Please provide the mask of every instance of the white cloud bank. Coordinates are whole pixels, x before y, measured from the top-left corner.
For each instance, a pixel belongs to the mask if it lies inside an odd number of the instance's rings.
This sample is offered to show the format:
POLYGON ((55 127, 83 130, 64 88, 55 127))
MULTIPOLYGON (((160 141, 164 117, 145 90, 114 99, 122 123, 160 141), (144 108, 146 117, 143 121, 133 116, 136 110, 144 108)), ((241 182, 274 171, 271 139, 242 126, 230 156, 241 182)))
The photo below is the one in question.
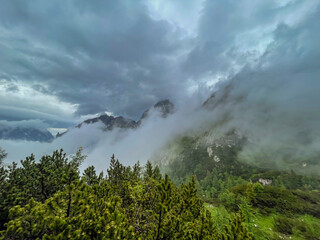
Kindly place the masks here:
POLYGON ((89 156, 81 167, 84 168, 89 165, 93 165, 100 171, 105 170, 108 166, 111 155, 114 154, 122 163, 131 165, 139 161, 144 163, 151 158, 155 151, 161 148, 177 135, 182 134, 190 130, 196 131, 206 126, 210 119, 210 114, 202 110, 195 110, 194 104, 188 104, 188 106, 164 119, 160 117, 155 113, 145 120, 139 128, 127 130, 116 129, 105 132, 99 129, 103 127, 103 123, 89 124, 83 124, 81 128, 70 129, 68 133, 50 143, 46 143, 23 141, 0 140, 0 146, 8 152, 8 156, 5 161, 8 163, 14 161, 18 162, 33 152, 38 160, 44 154, 50 154, 57 149, 63 148, 67 154, 75 153, 79 147, 83 147, 83 153, 89 156))

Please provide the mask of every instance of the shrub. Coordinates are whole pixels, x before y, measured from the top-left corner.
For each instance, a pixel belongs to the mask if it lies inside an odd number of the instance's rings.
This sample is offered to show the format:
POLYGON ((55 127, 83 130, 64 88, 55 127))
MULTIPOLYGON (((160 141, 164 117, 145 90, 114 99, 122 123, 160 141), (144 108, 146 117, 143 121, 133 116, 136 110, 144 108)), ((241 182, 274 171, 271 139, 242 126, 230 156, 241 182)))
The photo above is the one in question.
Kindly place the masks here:
POLYGON ((274 224, 274 228, 276 231, 281 233, 290 235, 293 234, 293 228, 295 225, 295 224, 294 220, 287 217, 279 216, 281 217, 276 218, 274 224))

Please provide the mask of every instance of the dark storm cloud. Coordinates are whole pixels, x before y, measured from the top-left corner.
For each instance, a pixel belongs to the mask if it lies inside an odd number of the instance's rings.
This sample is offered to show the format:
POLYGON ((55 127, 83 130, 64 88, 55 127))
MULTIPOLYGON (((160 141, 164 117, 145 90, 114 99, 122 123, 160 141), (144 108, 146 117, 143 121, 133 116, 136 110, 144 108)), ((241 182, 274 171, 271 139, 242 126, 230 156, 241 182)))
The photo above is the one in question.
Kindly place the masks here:
MULTIPOLYGON (((181 109, 170 119, 151 122, 136 131, 116 148, 120 153, 127 149, 127 156, 132 159, 132 153, 138 154, 135 159, 149 159, 153 151, 169 141, 175 133, 180 134, 186 130, 206 126, 207 120, 211 123, 222 119, 225 123, 218 126, 222 130, 238 129, 249 140, 239 157, 263 166, 290 169, 294 165, 309 171, 319 171, 320 121, 320 84, 320 29, 318 25, 320 16, 319 1, 299 0, 241 0, 218 0, 196 1, 203 7, 194 25, 189 9, 185 9, 177 14, 177 7, 193 7, 194 0, 191 5, 175 1, 166 1, 163 8, 163 1, 116 1, 85 0, 45 1, 3 0, 0 9, 0 119, 14 120, 39 119, 49 122, 51 127, 73 126, 87 115, 108 111, 135 118, 140 117, 141 113, 160 99, 169 98, 174 101, 185 101, 186 109, 181 109), (215 107, 203 115, 193 111, 196 93, 205 100, 213 90, 217 90, 213 101, 215 107), (147 157, 139 158, 139 145, 150 151, 147 157), (156 4, 153 8, 147 4, 156 4), (163 11, 158 14, 151 11, 163 11), (178 24, 174 24, 176 15, 178 24)), ((70 151, 76 150, 76 145, 93 146, 101 139, 98 147, 99 157, 106 150, 105 145, 109 142, 110 151, 116 151, 112 144, 115 135, 107 136, 89 128, 85 131, 75 133, 77 141, 60 139, 61 146, 71 144, 70 151)), ((12 152, 21 147, 7 145, 12 152)), ((43 151, 42 147, 36 144, 35 149, 43 151)), ((49 148, 56 149, 58 144, 49 148)))
MULTIPOLYGON (((6 91, 23 91, 19 84, 26 84, 35 91, 45 95, 56 97, 62 104, 66 103, 75 108, 74 117, 108 111, 138 119, 143 111, 161 99, 169 98, 174 102, 182 102, 193 94, 198 91, 200 97, 206 98, 212 90, 212 83, 219 80, 220 75, 224 78, 233 76, 245 66, 258 62, 261 56, 266 53, 266 46, 275 39, 273 33, 278 25, 299 22, 317 4, 312 1, 284 1, 280 5, 279 1, 234 0, 196 1, 202 11, 189 16, 201 16, 192 21, 184 16, 194 7, 194 2, 182 5, 178 2, 171 2, 161 8, 162 1, 108 1, 102 0, 88 1, 84 0, 46 1, 2 0, 0 10, 0 86, 5 80, 6 91), (149 8, 150 4, 158 4, 157 11, 162 11, 156 18, 149 8), (174 24, 175 11, 179 11, 178 7, 185 7, 182 14, 177 14, 178 25, 174 24), (195 30, 190 35, 190 29, 186 29, 191 22, 195 30), (14 83, 17 88, 8 88, 8 82, 14 83)), ((34 111, 49 116, 57 114, 53 109, 46 110, 28 103, 21 115, 31 116, 34 111)), ((20 114, 16 107, 18 99, 11 102, 7 100, 1 108, 11 109, 7 115, 20 114)), ((19 98, 19 109, 23 109, 23 98, 19 98)), ((4 119, 6 114, 2 113, 4 119)))
POLYGON ((34 89, 58 96, 60 100, 79 105, 76 114, 81 115, 96 113, 106 110, 135 117, 156 101, 174 95, 173 89, 184 89, 183 83, 173 77, 166 79, 167 73, 172 71, 176 54, 184 43, 178 40, 179 31, 173 31, 169 23, 165 21, 155 21, 149 16, 146 6, 140 1, 52 1, 27 1, 10 0, 2 2, 0 10, 0 20, 3 34, 0 38, 0 47, 2 71, 16 80, 31 83, 34 89))

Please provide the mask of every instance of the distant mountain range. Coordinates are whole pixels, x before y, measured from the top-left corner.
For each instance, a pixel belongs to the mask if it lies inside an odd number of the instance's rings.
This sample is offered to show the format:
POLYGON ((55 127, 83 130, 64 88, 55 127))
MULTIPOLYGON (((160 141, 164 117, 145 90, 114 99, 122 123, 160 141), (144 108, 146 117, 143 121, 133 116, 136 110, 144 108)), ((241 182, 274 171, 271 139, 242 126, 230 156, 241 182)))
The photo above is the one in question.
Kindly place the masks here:
MULTIPOLYGON (((116 128, 123 129, 133 129, 137 128, 150 116, 152 111, 157 112, 161 117, 165 118, 170 114, 174 112, 174 106, 168 99, 157 102, 155 105, 144 112, 139 120, 137 121, 121 116, 116 117, 105 114, 98 117, 86 120, 74 127, 77 128, 81 128, 85 124, 93 124, 99 122, 104 123, 103 131, 110 131, 116 128)), ((40 129, 36 128, 36 126, 30 126, 26 127, 22 126, 15 126, 3 124, 0 127, 0 139, 11 140, 24 140, 29 141, 50 142, 55 138, 46 128, 40 129)), ((68 132, 64 132, 62 133, 58 133, 55 137, 61 137, 68 132)))
POLYGON ((38 129, 30 127, 15 127, 9 126, 11 127, 1 127, 0 130, 0 139, 13 140, 22 140, 31 141, 48 142, 52 141, 54 138, 50 132, 48 130, 44 129, 38 129))

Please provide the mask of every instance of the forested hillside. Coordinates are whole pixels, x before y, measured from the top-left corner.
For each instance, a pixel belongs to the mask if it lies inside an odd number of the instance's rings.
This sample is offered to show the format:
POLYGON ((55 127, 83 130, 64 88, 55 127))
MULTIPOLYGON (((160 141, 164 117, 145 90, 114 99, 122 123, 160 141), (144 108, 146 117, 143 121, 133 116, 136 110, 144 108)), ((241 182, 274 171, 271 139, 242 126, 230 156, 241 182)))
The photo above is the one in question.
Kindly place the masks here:
POLYGON ((184 183, 195 177, 199 194, 209 210, 213 213, 215 221, 223 223, 235 213, 241 211, 245 217, 245 224, 255 239, 320 239, 320 181, 319 176, 307 174, 298 174, 291 170, 286 171, 280 170, 275 170, 268 165, 255 165, 248 160, 240 157, 242 148, 246 143, 246 139, 240 137, 234 132, 230 132, 226 135, 214 138, 207 131, 202 134, 178 137, 159 153, 153 159, 163 172, 167 172, 175 184, 184 183))
POLYGON ((43 156, 37 163, 32 155, 21 162, 21 168, 14 164, 6 168, 1 165, 1 190, 0 194, 1 228, 1 239, 253 239, 247 228, 244 212, 240 210, 231 215, 223 223, 216 221, 197 193, 196 181, 193 177, 189 183, 176 186, 167 175, 162 176, 158 167, 153 167, 149 161, 143 169, 138 162, 132 167, 126 167, 112 156, 106 178, 103 173, 97 174, 93 165, 88 167, 83 174, 79 174, 79 167, 84 158, 80 151, 68 161, 62 150, 54 152, 51 156, 43 156))
MULTIPOLYGON (((89 167, 80 173, 79 168, 85 157, 80 150, 69 159, 62 150, 56 151, 51 155, 44 156, 37 162, 32 154, 21 162, 21 166, 14 163, 6 168, 1 161, 0 215, 1 239, 320 239, 320 205, 319 182, 317 178, 298 175, 291 173, 268 171, 246 166, 230 156, 229 167, 220 168, 207 166, 199 151, 193 154, 196 163, 188 162, 185 157, 180 168, 171 163, 171 178, 166 174, 161 174, 159 167, 147 162, 146 166, 140 166, 139 161, 132 167, 123 165, 112 155, 110 165, 106 167, 106 176, 102 173, 97 173, 94 166, 89 167), (259 179, 272 180, 272 182, 259 182, 259 179)), ((5 158, 5 152, 1 151, 1 159, 5 158)))

